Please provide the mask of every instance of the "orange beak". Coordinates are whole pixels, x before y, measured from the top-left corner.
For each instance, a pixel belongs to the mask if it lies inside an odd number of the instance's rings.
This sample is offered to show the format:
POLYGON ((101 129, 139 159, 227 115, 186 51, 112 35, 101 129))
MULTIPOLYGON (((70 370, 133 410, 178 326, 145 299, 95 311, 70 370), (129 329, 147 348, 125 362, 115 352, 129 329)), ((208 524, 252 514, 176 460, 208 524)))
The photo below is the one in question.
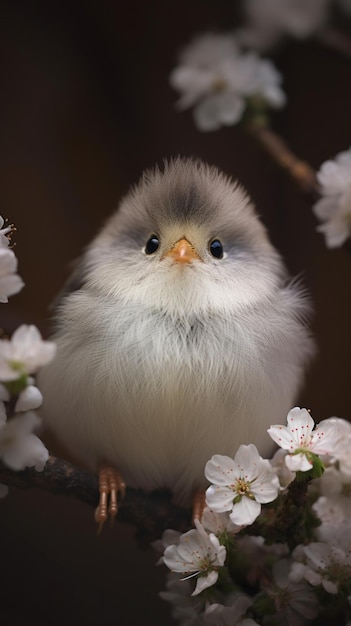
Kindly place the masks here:
POLYGON ((189 263, 195 260, 201 260, 194 248, 187 239, 184 238, 175 243, 175 244, 170 251, 166 253, 165 257, 168 257, 175 261, 179 263, 189 263))

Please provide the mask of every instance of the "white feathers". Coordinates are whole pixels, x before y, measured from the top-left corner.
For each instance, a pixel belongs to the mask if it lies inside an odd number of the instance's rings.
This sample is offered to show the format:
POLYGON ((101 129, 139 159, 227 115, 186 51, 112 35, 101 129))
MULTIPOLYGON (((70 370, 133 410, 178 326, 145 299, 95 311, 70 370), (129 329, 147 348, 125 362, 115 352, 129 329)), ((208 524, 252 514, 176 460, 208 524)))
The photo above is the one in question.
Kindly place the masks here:
POLYGON ((188 503, 194 489, 205 486, 204 465, 214 453, 233 456, 241 443, 254 443, 263 455, 269 454, 271 442, 265 430, 272 423, 279 422, 293 405, 306 362, 313 351, 313 344, 301 319, 309 309, 297 286, 285 287, 283 283, 284 269, 245 195, 215 170, 196 162, 177 160, 167 166, 164 173, 149 174, 123 202, 120 209, 93 242, 83 260, 84 283, 81 289, 64 298, 58 313, 57 357, 42 373, 39 381, 44 393, 44 420, 75 457, 95 471, 99 461, 107 461, 121 469, 127 484, 148 490, 160 487, 172 488, 179 502, 188 503), (164 255, 180 237, 186 237, 202 259, 185 264, 176 263, 164 255), (216 260, 209 254, 209 241, 217 236, 224 244, 225 258, 216 260), (155 255, 144 255, 143 247, 151 233, 157 233, 161 244, 155 255))

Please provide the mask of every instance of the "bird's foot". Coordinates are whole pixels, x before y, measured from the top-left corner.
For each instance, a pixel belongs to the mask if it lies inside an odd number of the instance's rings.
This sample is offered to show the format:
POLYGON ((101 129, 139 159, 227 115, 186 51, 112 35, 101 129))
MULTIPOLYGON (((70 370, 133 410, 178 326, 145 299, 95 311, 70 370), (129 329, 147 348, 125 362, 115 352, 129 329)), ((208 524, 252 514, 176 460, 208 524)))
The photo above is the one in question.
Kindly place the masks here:
POLYGON ((99 487, 100 497, 99 504, 95 512, 95 520, 99 525, 98 532, 100 532, 108 516, 110 517, 112 524, 118 512, 118 493, 124 498, 126 486, 120 473, 114 468, 106 464, 102 464, 99 469, 99 487))
POLYGON ((192 521, 194 525, 195 520, 201 521, 202 515, 204 510, 206 506, 206 501, 205 492, 203 491, 199 491, 194 494, 193 498, 192 517, 192 521))

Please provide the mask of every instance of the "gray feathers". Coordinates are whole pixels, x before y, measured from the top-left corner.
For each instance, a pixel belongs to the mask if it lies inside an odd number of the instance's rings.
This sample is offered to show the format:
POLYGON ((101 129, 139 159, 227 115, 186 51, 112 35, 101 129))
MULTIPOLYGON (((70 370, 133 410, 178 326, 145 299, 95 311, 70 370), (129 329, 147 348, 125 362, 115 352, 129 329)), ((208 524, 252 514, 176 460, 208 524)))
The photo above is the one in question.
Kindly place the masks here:
POLYGON ((295 402, 306 365, 313 352, 313 342, 304 321, 308 317, 309 305, 299 286, 286 282, 286 271, 279 255, 272 245, 245 192, 218 171, 198 161, 176 159, 144 175, 140 182, 122 201, 118 210, 109 220, 88 248, 81 262, 78 289, 64 298, 58 310, 57 357, 42 373, 40 382, 44 395, 44 418, 47 425, 81 463, 95 471, 100 460, 107 461, 120 469, 129 485, 149 489, 164 487, 172 488, 179 502, 188 503, 193 490, 204 486, 203 468, 207 460, 216 453, 233 456, 241 443, 254 443, 263 455, 270 454, 271 442, 266 432, 270 424, 283 422, 295 402), (174 252, 179 241, 185 241, 190 251, 197 252, 191 262, 182 263, 174 252), (213 258, 209 244, 214 237, 223 243, 224 258, 213 258), (159 246, 152 254, 145 254, 145 242, 153 234, 157 235, 159 246))

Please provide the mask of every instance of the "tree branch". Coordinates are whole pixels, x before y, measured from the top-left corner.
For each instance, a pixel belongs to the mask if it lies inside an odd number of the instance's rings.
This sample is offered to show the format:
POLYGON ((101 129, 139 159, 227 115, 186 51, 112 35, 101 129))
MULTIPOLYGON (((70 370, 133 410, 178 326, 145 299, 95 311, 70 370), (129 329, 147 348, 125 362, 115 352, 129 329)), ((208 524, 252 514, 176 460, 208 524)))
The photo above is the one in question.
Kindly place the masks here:
MULTIPOLYGON (((191 511, 172 504, 171 493, 164 491, 157 491, 147 494, 139 490, 127 488, 125 498, 119 501, 118 521, 131 524, 137 528, 137 537, 141 544, 145 544, 160 537, 166 528, 170 528, 185 532, 191 527, 191 511)), ((21 489, 34 488, 42 489, 51 493, 71 496, 93 507, 97 506, 99 499, 99 489, 97 476, 78 468, 64 460, 50 456, 42 472, 37 472, 34 468, 30 468, 16 472, 0 464, 0 481, 10 487, 16 487, 21 489)))
POLYGON ((289 175, 303 192, 311 196, 315 202, 319 194, 316 174, 313 168, 306 162, 297 157, 290 149, 282 138, 272 130, 265 126, 252 122, 247 125, 247 132, 255 138, 262 146, 270 156, 282 169, 286 170, 289 175))

